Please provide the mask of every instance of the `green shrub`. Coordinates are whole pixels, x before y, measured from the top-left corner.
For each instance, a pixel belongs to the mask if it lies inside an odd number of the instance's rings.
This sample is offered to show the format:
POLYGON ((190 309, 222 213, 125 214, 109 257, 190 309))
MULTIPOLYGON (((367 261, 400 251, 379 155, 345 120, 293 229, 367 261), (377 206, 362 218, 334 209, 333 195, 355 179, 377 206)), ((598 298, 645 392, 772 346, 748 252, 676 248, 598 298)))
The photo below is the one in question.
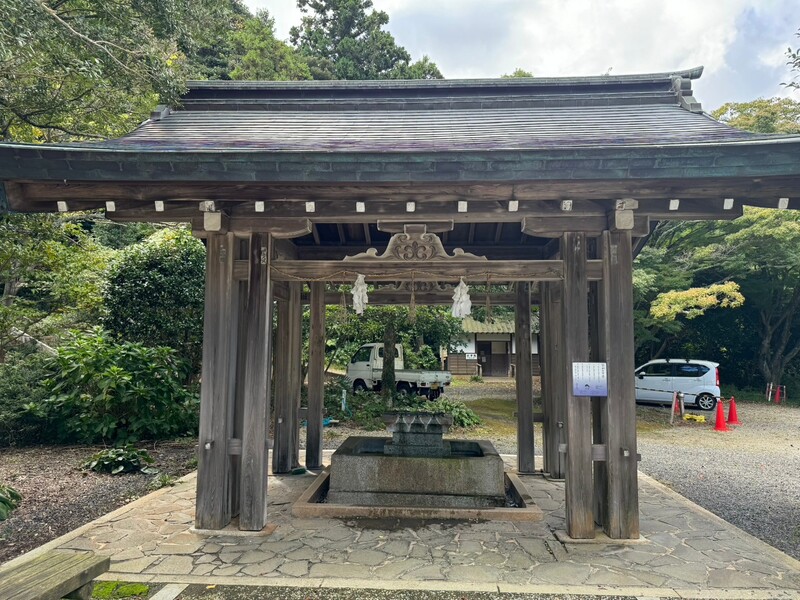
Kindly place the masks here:
POLYGON ((480 375, 471 375, 470 380, 472 382, 483 383, 484 381, 483 377, 480 375))
POLYGON ((46 422, 26 410, 26 404, 39 402, 47 396, 47 390, 42 383, 50 374, 49 357, 28 348, 18 350, 10 352, 6 355, 6 362, 0 364, 0 446, 19 446, 40 443, 50 438, 46 422))
POLYGON ((151 346, 165 346, 173 348, 191 367, 191 374, 199 374, 202 356, 205 250, 201 242, 193 237, 189 231, 180 229, 165 229, 154 234, 143 242, 125 248, 109 270, 108 279, 104 292, 104 300, 107 312, 104 322, 105 328, 123 339, 151 346))
POLYGON ((57 441, 87 443, 102 442, 118 446, 141 439, 167 438, 196 431, 199 403, 197 394, 182 387, 187 368, 171 348, 161 347, 149 348, 137 343, 114 342, 106 332, 97 328, 86 334, 73 333, 61 347, 53 361, 53 376, 44 382, 51 396, 29 408, 52 423, 57 441))
POLYGON ((21 496, 17 490, 7 485, 0 484, 0 521, 6 520, 11 513, 19 504, 21 500, 21 496))
POLYGON ((420 409, 429 412, 449 414, 453 416, 453 425, 462 428, 471 428, 480 425, 481 421, 478 415, 464 404, 463 402, 442 397, 435 401, 428 403, 420 409))
POLYGON ((379 392, 369 391, 352 392, 351 383, 344 377, 326 380, 325 393, 325 414, 341 421, 348 421, 359 427, 369 430, 380 430, 386 428, 381 417, 385 413, 391 410, 413 409, 426 406, 428 402, 424 397, 405 394, 395 394, 392 398, 390 407, 379 392), (342 411, 341 402, 343 390, 346 395, 346 408, 342 411))
POLYGON ((153 464, 154 460, 146 450, 135 448, 131 443, 123 447, 106 449, 99 452, 83 463, 82 468, 100 473, 108 473, 113 475, 130 472, 157 473, 157 469, 147 466, 153 464))

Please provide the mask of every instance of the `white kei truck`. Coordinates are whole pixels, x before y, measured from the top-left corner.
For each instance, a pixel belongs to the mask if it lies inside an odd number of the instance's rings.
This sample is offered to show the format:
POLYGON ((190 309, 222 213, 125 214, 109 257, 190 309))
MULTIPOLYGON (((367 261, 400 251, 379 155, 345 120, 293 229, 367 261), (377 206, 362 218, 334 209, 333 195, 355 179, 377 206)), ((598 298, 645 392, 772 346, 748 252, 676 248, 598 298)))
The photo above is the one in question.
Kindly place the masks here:
MULTIPOLYGON (((434 371, 410 369, 404 369, 403 349, 401 344, 396 344, 395 375, 397 390, 399 394, 413 394, 425 396, 430 400, 434 400, 440 396, 446 386, 451 385, 452 375, 447 371, 434 371)), ((360 390, 379 390, 383 367, 384 349, 383 343, 370 343, 362 345, 352 357, 347 368, 347 377, 352 383, 354 393, 360 390)))

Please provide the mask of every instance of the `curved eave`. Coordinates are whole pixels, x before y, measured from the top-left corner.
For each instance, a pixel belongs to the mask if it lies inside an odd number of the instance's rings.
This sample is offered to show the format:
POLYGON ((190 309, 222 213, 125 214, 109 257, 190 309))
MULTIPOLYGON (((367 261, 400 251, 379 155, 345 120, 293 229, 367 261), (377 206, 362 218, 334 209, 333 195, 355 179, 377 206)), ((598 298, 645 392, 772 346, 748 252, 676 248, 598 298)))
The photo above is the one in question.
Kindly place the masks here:
POLYGON ((268 183, 297 182, 321 184, 352 183, 434 183, 595 180, 599 181, 709 178, 722 180, 743 177, 800 177, 800 136, 780 137, 710 144, 572 147, 553 149, 469 151, 369 152, 275 152, 234 149, 209 149, 186 151, 152 151, 92 148, 85 146, 50 146, 19 144, 0 144, 0 180, 10 181, 195 182, 241 183, 254 182, 268 183))

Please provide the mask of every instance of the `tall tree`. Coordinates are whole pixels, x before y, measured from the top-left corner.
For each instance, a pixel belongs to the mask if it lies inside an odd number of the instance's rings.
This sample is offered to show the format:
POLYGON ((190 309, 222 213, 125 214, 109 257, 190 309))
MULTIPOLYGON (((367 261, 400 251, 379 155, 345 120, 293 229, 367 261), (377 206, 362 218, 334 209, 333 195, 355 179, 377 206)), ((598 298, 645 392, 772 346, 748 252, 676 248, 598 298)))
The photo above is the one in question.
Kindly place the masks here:
POLYGON ((253 18, 247 19, 239 30, 231 34, 230 78, 240 80, 298 80, 311 79, 311 73, 308 65, 299 53, 289 46, 275 37, 274 28, 274 20, 267 11, 261 11, 253 18))
POLYGON ((750 102, 740 103, 727 103, 711 113, 713 117, 735 128, 758 133, 771 133, 794 134, 800 133, 800 102, 787 98, 775 98, 765 99, 761 98, 750 102))
POLYGON ((189 45, 184 45, 181 49, 186 55, 188 76, 193 79, 208 80, 229 80, 234 51, 232 47, 232 36, 243 28, 245 22, 253 17, 241 0, 215 0, 208 9, 202 27, 198 27, 189 45))
POLYGON ((505 78, 529 78, 534 77, 533 73, 529 71, 525 70, 521 68, 517 68, 510 74, 505 74, 500 77, 505 78))
POLYGON ((35 336, 52 334, 65 327, 85 326, 98 319, 101 308, 102 275, 114 251, 99 246, 70 216, 39 214, 29 215, 7 214, 0 216, 0 328, 0 355, 25 332, 35 336))
POLYGON ((180 48, 191 48, 193 34, 202 23, 204 15, 215 0, 122 0, 111 2, 88 0, 4 0, 0 5, 0 138, 30 141, 52 141, 68 137, 106 137, 125 133, 139 122, 158 100, 169 102, 176 100, 183 88, 185 73, 180 48))
POLYGON ((743 216, 733 221, 718 223, 708 244, 697 250, 696 258, 705 272, 716 274, 722 273, 737 280, 747 300, 746 306, 757 315, 757 366, 765 381, 780 384, 787 365, 800 353, 800 216, 794 211, 748 208, 743 216))
POLYGON ((291 43, 305 55, 315 79, 343 79, 442 78, 438 68, 427 56, 414 64, 406 49, 398 45, 392 35, 382 28, 388 24, 389 17, 386 12, 373 10, 373 0, 298 0, 298 6, 303 14, 301 25, 293 27, 290 32, 291 43))

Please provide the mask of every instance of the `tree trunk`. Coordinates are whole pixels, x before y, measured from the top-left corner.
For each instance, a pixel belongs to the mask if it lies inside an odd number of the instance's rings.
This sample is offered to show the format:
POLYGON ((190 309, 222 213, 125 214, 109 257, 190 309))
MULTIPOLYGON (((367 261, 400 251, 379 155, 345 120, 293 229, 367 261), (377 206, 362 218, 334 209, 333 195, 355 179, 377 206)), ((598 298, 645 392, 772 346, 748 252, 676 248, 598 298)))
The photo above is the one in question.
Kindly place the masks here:
POLYGON ((394 359, 395 355, 396 333, 394 323, 387 323, 385 327, 383 341, 384 355, 381 382, 381 392, 388 405, 391 405, 391 401, 395 390, 396 384, 394 359))

